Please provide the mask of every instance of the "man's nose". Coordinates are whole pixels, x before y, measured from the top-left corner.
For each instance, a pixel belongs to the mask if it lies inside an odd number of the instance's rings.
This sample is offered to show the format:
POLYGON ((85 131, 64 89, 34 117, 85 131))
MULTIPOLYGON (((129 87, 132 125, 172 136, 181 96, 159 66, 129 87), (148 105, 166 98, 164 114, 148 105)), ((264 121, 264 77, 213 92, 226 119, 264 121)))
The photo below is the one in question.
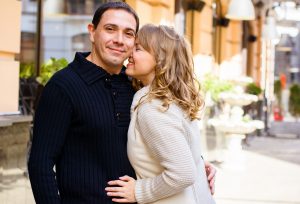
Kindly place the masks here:
POLYGON ((124 42, 124 34, 121 32, 117 32, 115 36, 114 40, 116 43, 123 44, 124 42))

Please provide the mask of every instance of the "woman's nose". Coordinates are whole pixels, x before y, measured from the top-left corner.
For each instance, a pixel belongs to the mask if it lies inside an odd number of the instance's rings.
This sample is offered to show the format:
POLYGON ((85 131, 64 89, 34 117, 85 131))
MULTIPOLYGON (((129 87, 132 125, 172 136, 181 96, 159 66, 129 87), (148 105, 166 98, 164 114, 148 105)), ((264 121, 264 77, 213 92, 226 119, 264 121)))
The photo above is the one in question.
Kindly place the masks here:
POLYGON ((132 63, 133 63, 134 59, 133 61, 133 57, 132 54, 131 54, 128 59, 129 62, 132 63))

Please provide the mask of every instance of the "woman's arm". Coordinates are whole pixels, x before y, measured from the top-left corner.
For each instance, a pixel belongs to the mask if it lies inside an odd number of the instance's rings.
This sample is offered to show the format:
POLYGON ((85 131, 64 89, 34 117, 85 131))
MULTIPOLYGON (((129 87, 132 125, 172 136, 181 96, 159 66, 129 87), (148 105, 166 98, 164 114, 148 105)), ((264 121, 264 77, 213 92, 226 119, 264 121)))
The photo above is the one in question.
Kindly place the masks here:
MULTIPOLYGON (((182 113, 175 107, 171 107, 165 112, 160 111, 161 106, 155 102, 144 104, 138 109, 137 128, 154 157, 157 159, 164 171, 159 175, 153 178, 147 178, 135 181, 135 198, 138 203, 149 203, 175 194, 183 190, 194 183, 196 179, 196 167, 182 124, 182 113)), ((123 181, 113 182, 109 184, 114 185, 121 185, 121 187, 111 187, 117 190, 126 190, 127 182, 125 178, 123 181)), ((124 192, 117 195, 112 192, 111 196, 124 196, 124 192)))

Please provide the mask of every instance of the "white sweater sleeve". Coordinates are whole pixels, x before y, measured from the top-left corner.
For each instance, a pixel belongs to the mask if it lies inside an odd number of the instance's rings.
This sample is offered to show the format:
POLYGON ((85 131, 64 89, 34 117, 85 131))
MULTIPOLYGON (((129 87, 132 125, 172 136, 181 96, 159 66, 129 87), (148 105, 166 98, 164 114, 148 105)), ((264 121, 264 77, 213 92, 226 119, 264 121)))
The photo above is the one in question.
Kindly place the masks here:
POLYGON ((164 170, 161 174, 153 178, 140 179, 136 181, 135 191, 135 195, 138 203, 148 203, 156 201, 160 199, 168 197, 181 191, 195 182, 196 178, 196 168, 190 148, 184 134, 186 133, 183 128, 182 119, 183 121, 182 115, 179 111, 170 107, 166 112, 162 112, 159 108, 163 108, 154 101, 141 105, 138 111, 137 128, 149 149, 157 159, 164 170))

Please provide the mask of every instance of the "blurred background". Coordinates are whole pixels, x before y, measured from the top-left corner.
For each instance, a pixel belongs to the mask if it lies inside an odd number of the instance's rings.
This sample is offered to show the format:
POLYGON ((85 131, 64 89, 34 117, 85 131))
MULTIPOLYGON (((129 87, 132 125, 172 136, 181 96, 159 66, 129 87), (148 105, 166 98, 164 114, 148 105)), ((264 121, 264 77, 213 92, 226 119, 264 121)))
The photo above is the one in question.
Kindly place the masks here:
MULTIPOLYGON (((215 164, 217 170, 215 198, 218 204, 300 204, 300 75, 300 0, 153 0, 124 0, 135 9, 140 18, 141 26, 147 23, 170 25, 175 28, 178 33, 186 37, 191 44, 194 56, 195 72, 200 82, 206 105, 199 123, 201 130, 201 148, 205 159, 215 164)), ((0 7, 0 182, 0 203, 9 204, 34 203, 26 168, 27 154, 31 142, 34 112, 44 86, 52 75, 72 61, 76 51, 89 51, 90 44, 86 25, 91 22, 95 9, 106 0, 1 0, 0 7)))

